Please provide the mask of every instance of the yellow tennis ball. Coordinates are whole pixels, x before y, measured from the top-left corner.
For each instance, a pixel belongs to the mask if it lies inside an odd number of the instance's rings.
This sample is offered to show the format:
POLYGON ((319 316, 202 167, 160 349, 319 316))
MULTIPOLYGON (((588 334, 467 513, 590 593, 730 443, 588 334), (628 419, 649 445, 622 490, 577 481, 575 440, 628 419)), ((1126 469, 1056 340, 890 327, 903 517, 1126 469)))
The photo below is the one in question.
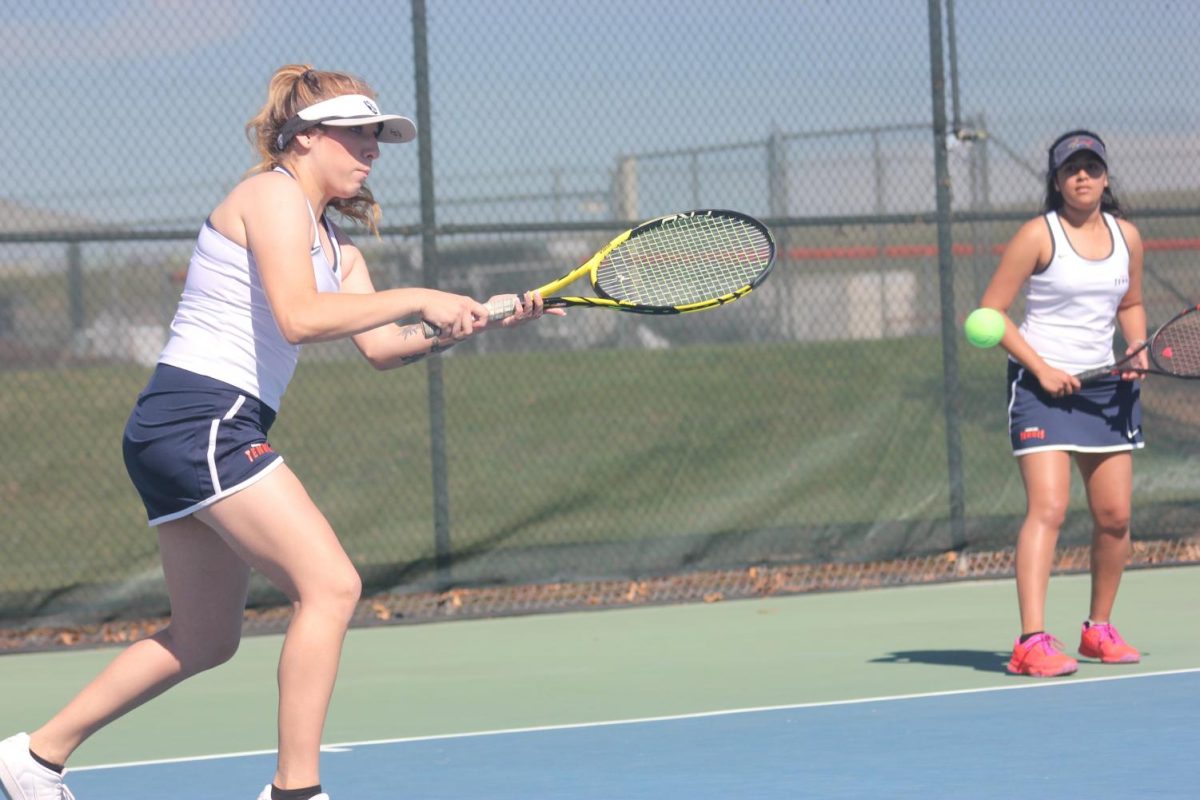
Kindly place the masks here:
POLYGON ((1003 337, 1005 330, 1005 322, 1004 317, 999 311, 989 308, 977 308, 967 318, 964 325, 964 330, 967 340, 976 347, 983 348, 990 348, 996 346, 1003 337))

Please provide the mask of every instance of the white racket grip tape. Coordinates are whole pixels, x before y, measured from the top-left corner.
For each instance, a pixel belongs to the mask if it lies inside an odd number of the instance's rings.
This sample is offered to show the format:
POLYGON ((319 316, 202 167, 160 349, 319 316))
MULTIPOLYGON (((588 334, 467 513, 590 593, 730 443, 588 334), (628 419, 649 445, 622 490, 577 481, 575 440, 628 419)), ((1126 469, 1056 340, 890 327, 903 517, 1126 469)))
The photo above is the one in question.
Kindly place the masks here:
MULTIPOLYGON (((516 309, 516 302, 513 296, 505 296, 485 304, 488 314, 489 323, 502 320, 514 314, 516 309)), ((437 338, 441 333, 440 328, 426 321, 422 321, 423 330, 426 338, 437 338)))

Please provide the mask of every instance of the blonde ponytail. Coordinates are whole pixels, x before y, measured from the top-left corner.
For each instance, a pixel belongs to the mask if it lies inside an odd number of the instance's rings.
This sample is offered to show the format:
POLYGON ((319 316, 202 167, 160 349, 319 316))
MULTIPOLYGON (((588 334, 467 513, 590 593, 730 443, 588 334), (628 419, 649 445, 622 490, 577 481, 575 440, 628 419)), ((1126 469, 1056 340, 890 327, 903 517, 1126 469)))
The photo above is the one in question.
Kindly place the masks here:
MULTIPOLYGON (((254 174, 269 171, 280 165, 287 148, 279 149, 278 144, 279 134, 285 123, 303 109, 323 100, 347 94, 360 94, 375 98, 375 93, 368 84, 356 77, 345 73, 315 70, 308 64, 290 64, 279 68, 270 79, 266 102, 245 127, 247 137, 259 155, 261 161, 246 174, 254 174)), ((332 200, 330 206, 343 216, 356 221, 377 236, 381 211, 370 190, 364 185, 354 198, 332 200)))

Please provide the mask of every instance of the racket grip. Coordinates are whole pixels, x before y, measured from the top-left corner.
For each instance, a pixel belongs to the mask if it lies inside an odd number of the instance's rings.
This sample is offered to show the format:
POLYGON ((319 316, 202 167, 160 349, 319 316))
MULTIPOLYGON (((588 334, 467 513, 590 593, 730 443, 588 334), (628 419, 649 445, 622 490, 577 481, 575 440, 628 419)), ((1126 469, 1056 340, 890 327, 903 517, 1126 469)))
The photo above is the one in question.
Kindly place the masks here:
POLYGON ((1075 375, 1082 385, 1096 380, 1102 378, 1110 376, 1119 372, 1119 368, 1115 365, 1109 365, 1111 366, 1090 369, 1075 375))
MULTIPOLYGON (((516 304, 513 297, 502 297, 485 304, 488 314, 489 323, 499 321, 515 314, 516 304)), ((422 325, 425 337, 431 339, 440 336, 441 328, 423 320, 422 325)))

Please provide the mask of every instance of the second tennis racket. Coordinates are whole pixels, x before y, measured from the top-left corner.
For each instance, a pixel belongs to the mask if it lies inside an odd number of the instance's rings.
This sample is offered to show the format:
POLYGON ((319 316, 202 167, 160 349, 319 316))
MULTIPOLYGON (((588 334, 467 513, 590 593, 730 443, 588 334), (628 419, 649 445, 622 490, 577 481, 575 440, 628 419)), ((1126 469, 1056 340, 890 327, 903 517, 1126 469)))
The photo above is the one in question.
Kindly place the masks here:
POLYGON ((1085 371, 1076 375, 1080 382, 1085 384, 1108 376, 1131 370, 1145 374, 1156 374, 1185 379, 1200 379, 1200 318, 1200 305, 1187 308, 1160 326, 1150 338, 1137 349, 1112 365, 1085 371), (1148 351, 1150 367, 1145 369, 1128 367, 1134 357, 1144 350, 1148 351))

